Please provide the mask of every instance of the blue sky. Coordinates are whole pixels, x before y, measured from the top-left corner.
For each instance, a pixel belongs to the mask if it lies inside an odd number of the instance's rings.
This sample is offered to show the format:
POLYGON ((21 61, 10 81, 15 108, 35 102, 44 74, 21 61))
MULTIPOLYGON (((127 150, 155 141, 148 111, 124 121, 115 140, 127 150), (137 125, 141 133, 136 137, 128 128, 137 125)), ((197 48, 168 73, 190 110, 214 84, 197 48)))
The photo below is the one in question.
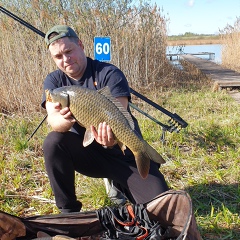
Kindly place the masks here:
POLYGON ((159 7, 163 8, 163 14, 170 19, 168 26, 168 35, 176 35, 183 34, 186 32, 190 32, 200 34, 214 34, 219 33, 219 29, 221 30, 229 24, 233 26, 236 21, 237 17, 240 17, 240 0, 151 0, 151 3, 156 3, 159 7))

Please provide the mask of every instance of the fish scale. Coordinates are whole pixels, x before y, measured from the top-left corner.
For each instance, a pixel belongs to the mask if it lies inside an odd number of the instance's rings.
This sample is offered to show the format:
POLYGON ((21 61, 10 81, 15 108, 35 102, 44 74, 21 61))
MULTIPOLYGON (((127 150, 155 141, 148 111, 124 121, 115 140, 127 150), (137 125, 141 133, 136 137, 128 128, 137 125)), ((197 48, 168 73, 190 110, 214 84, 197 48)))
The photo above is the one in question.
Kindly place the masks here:
POLYGON ((86 128, 92 125, 96 127, 100 124, 98 123, 106 122, 111 128, 118 141, 119 141, 125 144, 128 143, 127 145, 131 150, 137 151, 136 149, 142 148, 142 141, 136 141, 137 134, 130 126, 128 121, 124 115, 114 103, 103 95, 99 94, 97 104, 93 100, 96 96, 96 92, 88 89, 82 92, 78 89, 74 89, 74 93, 71 94, 71 90, 69 89, 68 93, 70 96, 70 107, 71 111, 80 124, 86 128), (84 104, 80 99, 85 99, 84 104), (74 94, 78 95, 78 97, 75 97, 74 94), (86 117, 80 117, 84 115, 86 117))
POLYGON ((63 107, 68 106, 74 117, 80 125, 86 128, 86 136, 92 136, 92 139, 88 139, 86 147, 92 142, 94 138, 90 131, 90 126, 98 127, 99 123, 106 122, 111 128, 116 140, 123 152, 126 146, 133 152, 140 175, 144 178, 146 178, 148 174, 150 165, 150 159, 160 164, 165 162, 159 153, 146 142, 134 129, 133 121, 130 115, 117 100, 113 98, 108 87, 106 87, 97 91, 77 86, 67 86, 51 90, 47 90, 46 93, 48 101, 56 102, 60 102, 63 107))

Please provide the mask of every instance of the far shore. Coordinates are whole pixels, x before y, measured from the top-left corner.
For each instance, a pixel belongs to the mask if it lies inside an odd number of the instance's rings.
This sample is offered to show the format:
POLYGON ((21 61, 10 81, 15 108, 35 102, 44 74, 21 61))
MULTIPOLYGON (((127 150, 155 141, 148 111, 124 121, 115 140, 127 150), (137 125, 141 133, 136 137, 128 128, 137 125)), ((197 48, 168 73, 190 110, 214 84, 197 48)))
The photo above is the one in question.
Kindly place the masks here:
POLYGON ((223 44, 223 40, 219 38, 220 39, 210 39, 206 38, 208 39, 185 39, 171 40, 167 40, 167 45, 170 46, 177 46, 194 45, 200 45, 217 44, 223 44))

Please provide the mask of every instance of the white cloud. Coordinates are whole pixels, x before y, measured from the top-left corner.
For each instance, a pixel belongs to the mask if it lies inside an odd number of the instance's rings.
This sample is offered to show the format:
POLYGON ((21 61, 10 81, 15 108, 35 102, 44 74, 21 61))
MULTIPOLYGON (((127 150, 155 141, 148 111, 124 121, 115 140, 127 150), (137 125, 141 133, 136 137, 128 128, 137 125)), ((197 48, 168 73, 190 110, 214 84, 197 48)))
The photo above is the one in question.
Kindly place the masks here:
POLYGON ((193 7, 194 3, 194 0, 189 0, 188 2, 188 6, 191 7, 193 7))

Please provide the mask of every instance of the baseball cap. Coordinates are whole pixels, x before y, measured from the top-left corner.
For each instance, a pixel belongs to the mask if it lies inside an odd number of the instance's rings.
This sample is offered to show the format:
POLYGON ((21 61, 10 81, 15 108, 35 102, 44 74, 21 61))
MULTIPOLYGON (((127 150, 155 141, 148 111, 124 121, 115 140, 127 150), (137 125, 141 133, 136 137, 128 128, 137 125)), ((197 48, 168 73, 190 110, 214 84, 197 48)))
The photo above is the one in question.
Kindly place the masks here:
POLYGON ((53 42, 61 38, 66 37, 74 37, 79 38, 75 31, 70 27, 65 25, 57 25, 53 27, 46 33, 45 38, 45 43, 47 44, 47 48, 53 42), (50 39, 49 40, 49 36, 53 33, 57 33, 58 35, 55 36, 50 39))

